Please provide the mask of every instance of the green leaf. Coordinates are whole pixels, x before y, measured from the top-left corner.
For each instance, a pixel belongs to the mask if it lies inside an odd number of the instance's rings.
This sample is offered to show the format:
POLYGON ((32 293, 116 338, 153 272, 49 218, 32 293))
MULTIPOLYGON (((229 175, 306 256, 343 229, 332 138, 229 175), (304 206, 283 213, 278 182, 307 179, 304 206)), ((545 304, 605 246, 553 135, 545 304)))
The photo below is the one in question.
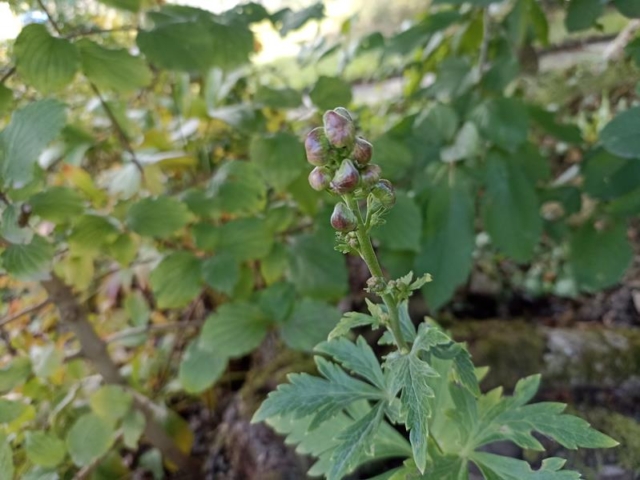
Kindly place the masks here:
POLYGON ((231 221, 223 225, 220 230, 215 249, 219 251, 235 257, 237 261, 253 260, 262 258, 269 254, 274 240, 264 220, 259 218, 245 218, 231 221))
POLYGON ((14 244, 9 246, 0 256, 4 269, 11 275, 18 279, 27 280, 41 280, 47 277, 50 271, 50 266, 54 253, 54 248, 42 237, 35 234, 30 244, 14 244))
POLYGON ((481 144, 481 140, 477 129, 474 124, 470 122, 466 122, 457 133, 453 144, 441 150, 441 157, 442 161, 449 163, 476 156, 479 152, 481 144))
POLYGON ((269 255, 262 259, 260 263, 260 272, 266 284, 267 285, 271 285, 280 280, 285 274, 288 264, 287 249, 280 243, 275 243, 269 255))
POLYGON ((295 289, 291 283, 287 282, 278 282, 257 293, 258 299, 258 304, 270 321, 282 324, 285 320, 290 319, 296 299, 296 294, 295 289))
POLYGON ((347 82, 339 78, 321 75, 315 84, 309 95, 313 103, 321 110, 326 110, 334 108, 337 106, 348 106, 352 99, 351 85, 347 82))
POLYGON ((98 253, 106 246, 114 242, 117 238, 119 234, 118 228, 114 224, 113 219, 98 215, 83 215, 77 222, 68 238, 69 243, 75 253, 98 253))
POLYGON ((274 417, 292 414, 294 418, 298 418, 314 415, 312 425, 316 426, 333 417, 349 405, 359 400, 373 400, 384 399, 385 393, 369 384, 351 377, 344 372, 340 367, 319 357, 314 357, 319 371, 325 378, 316 377, 306 374, 292 374, 288 376, 289 383, 279 385, 277 389, 270 393, 253 417, 252 422, 256 423, 274 417))
POLYGON ((217 352, 202 348, 200 339, 196 339, 189 344, 185 351, 180 364, 178 377, 181 384, 186 392, 194 394, 202 392, 211 387, 220 377, 226 369, 228 360, 217 352))
POLYGON ((64 352, 53 343, 42 345, 35 345, 31 347, 29 352, 32 364, 33 371, 36 376, 45 379, 54 375, 59 368, 63 365, 64 359, 64 352))
POLYGON ((324 5, 322 2, 318 2, 298 11, 292 11, 291 9, 287 8, 278 12, 272 16, 273 19, 281 24, 279 32, 281 36, 286 36, 287 34, 300 28, 308 22, 312 20, 321 20, 324 16, 324 5))
POLYGON ((618 115, 609 122, 600 133, 600 139, 605 149, 614 154, 624 158, 640 158, 640 137, 637 126, 640 122, 640 107, 634 107, 625 111, 618 115))
POLYGON ((250 158, 259 168, 266 182, 278 191, 284 191, 289 184, 298 177, 305 168, 303 144, 295 136, 288 133, 281 132, 268 136, 255 136, 250 145, 250 158))
POLYGON ((266 335, 269 324, 259 306, 242 302, 221 305, 216 312, 208 317, 203 327, 200 338, 200 347, 205 350, 210 351, 221 357, 239 357, 248 353, 257 347, 266 335))
POLYGON ((235 258, 227 253, 223 252, 208 259, 202 264, 202 273, 204 281, 213 289, 225 294, 231 295, 239 280, 240 274, 239 264, 235 258))
POLYGON ((92 413, 88 413, 80 417, 73 425, 68 432, 66 439, 66 445, 69 453, 75 465, 80 467, 88 465, 108 452, 112 445, 115 439, 115 432, 111 424, 106 420, 92 413))
POLYGON ((458 130, 459 120, 458 114, 451 106, 441 103, 437 103, 416 117, 414 125, 414 130, 419 133, 426 143, 440 146, 450 142, 454 139, 454 136, 458 130))
POLYGON ((46 93, 59 90, 69 85, 73 80, 78 69, 79 55, 75 46, 69 40, 54 37, 49 34, 45 25, 38 23, 32 23, 22 29, 14 44, 14 50, 17 71, 28 83, 40 91, 46 93))
POLYGON ((230 161, 225 163, 217 170, 210 183, 209 192, 212 197, 212 207, 220 212, 236 215, 252 215, 265 209, 267 189, 258 169, 254 163, 239 161, 230 161))
POLYGON ((13 461, 13 455, 10 444, 7 437, 2 433, 0 433, 0 469, 6 477, 8 479, 13 479, 15 469, 13 461))
POLYGON ((144 431, 146 421, 143 414, 139 410, 132 409, 123 417, 122 422, 123 443, 127 448, 134 449, 138 447, 138 443, 144 431))
POLYGON ((374 152, 375 163, 381 167, 384 173, 385 178, 392 180, 399 179, 405 175, 407 171, 414 163, 414 159, 410 149, 407 147, 406 142, 393 137, 389 133, 375 139, 374 144, 374 152))
POLYGON ((253 35, 249 29, 241 25, 225 25, 216 21, 213 15, 203 10, 189 9, 198 13, 191 18, 175 18, 170 22, 158 22, 152 30, 140 31, 137 37, 137 45, 150 62, 162 68, 189 72, 194 71, 203 72, 213 67, 228 69, 235 68, 248 61, 249 55, 253 50, 253 35))
POLYGON ((31 363, 29 359, 25 357, 18 357, 8 363, 0 368, 0 394, 8 393, 16 387, 24 384, 31 373, 31 363))
POLYGON ((115 385, 106 385, 101 387, 89 397, 89 402, 91 407, 94 412, 101 417, 111 422, 115 422, 123 418, 132 407, 133 398, 130 393, 124 390, 121 386, 115 385))
POLYGON ((254 100, 257 104, 261 104, 267 107, 281 109, 295 108, 301 105, 302 101, 301 93, 296 90, 288 87, 280 89, 271 88, 265 85, 260 85, 255 95, 254 100))
POLYGON ((327 342, 323 342, 315 347, 315 351, 332 357, 340 363, 343 367, 364 378, 380 389, 385 391, 386 385, 384 375, 375 354, 363 337, 359 336, 355 344, 344 338, 340 338, 327 342))
POLYGON ((426 217, 424 225, 424 242, 421 251, 416 260, 416 272, 421 273, 431 273, 433 281, 425 285, 422 290, 431 308, 436 310, 449 300, 457 287, 466 280, 473 262, 472 255, 475 245, 474 216, 474 201, 469 188, 456 176, 452 185, 442 184, 435 186, 430 195, 426 210, 426 217))
POLYGON ((160 309, 171 308, 179 308, 185 306, 199 294, 202 288, 201 275, 201 261, 191 253, 183 251, 178 251, 170 254, 162 260, 158 266, 153 270, 149 278, 150 284, 160 309))
POLYGON ((483 210, 485 227, 495 245, 517 261, 524 262, 530 260, 542 233, 542 219, 539 213, 539 202, 533 185, 523 171, 520 165, 498 153, 493 152, 488 155, 485 175, 487 190, 483 200, 483 210))
POLYGON ((600 0, 571 0, 568 7, 565 21, 565 25, 568 31, 572 32, 589 29, 593 27, 604 12, 604 3, 600 0))
POLYGON ((5 110, 6 112, 13 103, 13 91, 3 84, 0 84, 0 115, 4 114, 5 110))
POLYGON ((331 458, 332 463, 332 467, 327 477, 328 480, 339 480, 356 466, 358 461, 363 454, 373 454, 372 447, 372 441, 379 428, 383 418, 385 403, 379 401, 368 414, 359 419, 353 424, 342 431, 338 434, 337 439, 340 443, 336 448, 331 458))
POLYGON ((572 144, 578 144, 582 143, 582 135, 580 129, 576 125, 557 122, 555 113, 533 105, 528 105, 528 109, 531 119, 547 132, 562 141, 572 144))
POLYGON ((37 465, 48 467, 55 467, 63 461, 66 454, 65 443, 52 433, 39 432, 26 432, 25 437, 25 448, 28 459, 37 465))
POLYGON ((582 167, 584 178, 584 191, 594 198, 598 198, 604 200, 610 200, 624 195, 634 190, 640 183, 640 162, 634 159, 624 159, 611 154, 603 149, 599 149, 592 154, 587 156, 583 162, 582 167))
POLYGON ((76 43, 79 49, 83 73, 98 87, 122 93, 130 92, 149 85, 152 79, 152 73, 142 58, 133 56, 125 49, 107 49, 87 39, 83 39, 76 43))
POLYGON ((296 304, 292 313, 288 320, 284 322, 280 328, 281 335, 285 343, 291 348, 295 350, 311 351, 318 343, 327 338, 330 331, 334 328, 340 317, 340 312, 334 307, 322 301, 305 298, 300 301, 296 304))
POLYGON ((401 386, 401 410, 406 417, 405 423, 408 430, 414 459, 420 472, 424 473, 427 463, 427 451, 429 432, 429 420, 431 413, 429 398, 435 397, 433 390, 428 383, 430 378, 439 376, 429 365, 418 357, 417 352, 411 352, 410 354, 393 357, 388 361, 389 370, 394 392, 401 386))
POLYGON ((540 469, 536 471, 532 470, 529 464, 524 461, 492 454, 479 452, 474 452, 470 458, 478 467, 481 471, 485 479, 490 480, 579 480, 583 477, 577 472, 571 471, 560 471, 566 461, 567 460, 553 457, 544 460, 540 469))
POLYGON ((64 126, 66 119, 65 105, 56 100, 47 99, 33 102, 13 113, 10 123, 0 134, 0 175, 3 179, 5 185, 22 186, 33 179, 33 170, 39 156, 46 146, 58 136, 64 126))
POLYGON ((290 247, 289 265, 290 273, 290 279, 301 295, 327 300, 340 299, 347 289, 347 272, 342 255, 333 249, 332 241, 319 236, 303 235, 296 238, 290 247))
POLYGON ((130 208, 127 215, 127 224, 132 230, 141 235, 146 236, 164 238, 168 237, 177 230, 181 229, 189 222, 190 218, 189 212, 185 204, 169 197, 163 196, 155 198, 145 198, 134 204, 130 208))
POLYGON ((640 5, 637 1, 633 0, 613 0, 613 4, 619 11, 623 15, 629 18, 640 18, 640 5))
POLYGON ((80 215, 84 210, 84 204, 82 196, 76 191, 70 188, 65 187, 53 186, 44 191, 37 194, 30 198, 29 203, 32 208, 33 214, 56 223, 63 223, 72 219, 80 215))
POLYGON ((99 2, 112 7, 128 11, 135 12, 139 11, 142 4, 142 0, 98 0, 99 2))
POLYGON ((4 424, 11 423, 25 413, 29 406, 19 401, 14 401, 0 398, 0 424, 4 424))
POLYGON ((626 236, 626 225, 622 223, 612 224, 601 230, 597 230, 589 221, 573 233, 570 239, 570 264, 577 283, 583 288, 590 291, 596 291, 613 285, 620 280, 625 271, 632 261, 633 253, 626 236))
POLYGON ((371 325, 373 329, 379 327, 379 320, 378 320, 372 316, 357 312, 347 312, 340 320, 333 330, 328 334, 328 340, 331 341, 337 338, 348 335, 351 330, 358 327, 371 325))
POLYGON ((520 101, 513 98, 501 97, 487 100, 474 109, 471 115, 471 119, 475 122, 483 136, 498 146, 514 153, 517 149, 527 138, 529 122, 527 109, 520 101))
POLYGON ((6 206, 0 217, 0 236, 9 243, 16 244, 27 244, 31 242, 35 233, 29 226, 22 223, 24 221, 22 211, 22 207, 14 203, 6 206))
POLYGON ((378 239, 385 248, 392 250, 406 250, 419 252, 420 248, 420 236, 422 229, 422 215, 419 208, 413 199, 404 193, 398 191, 396 203, 385 217, 385 224, 374 230, 373 233, 374 237, 378 239))
POLYGON ((619 444, 609 437, 591 428, 587 422, 575 416, 563 414, 566 405, 553 402, 545 402, 526 405, 536 393, 540 382, 540 375, 535 375, 521 380, 516 385, 513 397, 505 397, 493 402, 487 402, 489 393, 480 400, 480 417, 482 422, 476 429, 480 434, 476 436, 474 447, 478 447, 502 440, 510 440, 523 448, 541 451, 545 449, 531 433, 536 431, 556 441, 568 449, 587 448, 610 448, 619 444))

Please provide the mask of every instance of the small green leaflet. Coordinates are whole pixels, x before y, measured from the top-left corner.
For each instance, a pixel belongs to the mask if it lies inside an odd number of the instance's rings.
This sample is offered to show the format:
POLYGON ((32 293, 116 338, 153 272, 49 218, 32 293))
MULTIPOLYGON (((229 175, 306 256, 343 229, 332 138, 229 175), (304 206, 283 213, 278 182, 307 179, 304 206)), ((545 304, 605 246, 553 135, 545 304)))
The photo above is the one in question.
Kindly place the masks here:
POLYGON ((474 452, 470 458, 480 469, 483 475, 486 480, 579 480, 583 477, 577 472, 571 471, 560 471, 566 461, 565 459, 552 457, 544 460, 540 469, 536 471, 532 470, 529 464, 524 461, 488 453, 474 452))
POLYGON ((390 380, 392 392, 401 391, 401 411, 406 417, 406 425, 409 430, 413 455, 419 470, 424 473, 427 462, 427 450, 429 431, 429 419, 432 413, 428 400, 435 395, 432 389, 428 384, 428 379, 438 376, 437 372, 431 368, 428 364, 420 359, 417 351, 413 351, 408 354, 390 358, 388 362, 390 380))
POLYGON ((375 317, 357 312, 347 312, 340 320, 333 330, 329 333, 328 340, 330 341, 337 338, 348 335, 352 329, 363 326, 371 325, 374 330, 380 327, 379 322, 375 317))
POLYGON ((384 415, 385 402, 378 402, 369 413, 341 432, 336 438, 341 442, 336 448, 331 458, 332 467, 327 476, 327 480, 339 480, 355 466, 362 455, 371 453, 372 441, 379 427, 384 415))
POLYGON ((316 346, 315 351, 329 355, 342 364, 343 367, 364 378, 383 391, 386 387, 384 375, 375 354, 363 337, 359 336, 355 344, 348 340, 343 338, 339 338, 329 342, 324 342, 316 346))
POLYGON ((352 378, 336 365, 327 361, 320 357, 315 357, 319 372, 326 378, 315 377, 307 374, 289 374, 289 383, 280 385, 277 390, 271 393, 253 417, 252 422, 259 422, 270 418, 292 413, 297 418, 314 415, 311 428, 318 425, 334 416, 341 410, 356 401, 361 399, 378 400, 385 399, 385 392, 378 389, 365 382, 352 378))

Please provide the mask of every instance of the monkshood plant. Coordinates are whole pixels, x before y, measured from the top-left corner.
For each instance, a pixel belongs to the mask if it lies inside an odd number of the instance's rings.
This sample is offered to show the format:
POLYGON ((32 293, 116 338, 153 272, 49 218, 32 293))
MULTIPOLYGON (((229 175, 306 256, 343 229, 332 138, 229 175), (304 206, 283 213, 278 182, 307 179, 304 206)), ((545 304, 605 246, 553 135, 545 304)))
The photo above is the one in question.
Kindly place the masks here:
POLYGON ((566 404, 551 402, 529 404, 539 388, 540 376, 534 375, 520 380, 511 396, 505 396, 500 388, 481 394, 478 383, 486 369, 476 369, 465 346, 453 340, 428 317, 416 328, 408 315, 408 301, 413 292, 430 280, 428 274, 415 279, 412 272, 396 280, 386 279, 371 242, 370 231, 384 222, 384 216, 395 204, 394 188, 388 180, 381 179, 381 167, 371 163, 373 149, 370 143, 356 135, 353 119, 345 108, 337 108, 324 114, 324 126, 310 131, 305 143, 308 161, 315 166, 308 179, 313 189, 332 192, 339 199, 329 220, 337 232, 337 249, 344 253, 358 254, 366 263, 371 274, 366 291, 381 298, 381 303, 368 302, 369 314, 354 312, 346 313, 326 341, 315 347, 318 376, 294 373, 265 400, 253 418, 254 422, 265 421, 297 447, 297 452, 318 458, 308 474, 338 480, 367 462, 378 461, 391 468, 375 479, 394 479, 464 480, 469 477, 470 463, 475 464, 486 480, 573 480, 582 478, 580 473, 563 469, 565 459, 548 457, 536 471, 525 461, 489 453, 483 447, 498 441, 510 441, 525 449, 544 452, 541 436, 551 438, 566 448, 608 448, 618 445, 615 440, 593 429, 583 419, 563 413, 566 404), (361 335, 352 341, 352 328, 366 326, 385 330, 378 341, 386 354, 379 357, 361 335), (408 440, 399 432, 404 429, 408 432, 408 440))

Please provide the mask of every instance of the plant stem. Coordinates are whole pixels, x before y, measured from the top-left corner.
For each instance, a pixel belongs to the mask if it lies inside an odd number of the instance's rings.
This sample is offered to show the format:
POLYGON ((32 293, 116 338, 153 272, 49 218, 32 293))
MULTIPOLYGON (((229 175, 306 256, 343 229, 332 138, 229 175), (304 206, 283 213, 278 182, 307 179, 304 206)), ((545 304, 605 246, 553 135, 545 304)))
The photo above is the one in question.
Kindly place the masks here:
MULTIPOLYGON (((384 278, 384 274, 374 250, 358 205, 354 198, 348 194, 343 196, 347 205, 356 215, 358 225, 356 232, 361 257, 365 262, 372 276, 382 278, 384 278)), ((390 320, 389 327, 401 352, 408 352, 409 348, 402 334, 401 329, 397 303, 391 294, 384 293, 380 295, 388 310, 390 320)))

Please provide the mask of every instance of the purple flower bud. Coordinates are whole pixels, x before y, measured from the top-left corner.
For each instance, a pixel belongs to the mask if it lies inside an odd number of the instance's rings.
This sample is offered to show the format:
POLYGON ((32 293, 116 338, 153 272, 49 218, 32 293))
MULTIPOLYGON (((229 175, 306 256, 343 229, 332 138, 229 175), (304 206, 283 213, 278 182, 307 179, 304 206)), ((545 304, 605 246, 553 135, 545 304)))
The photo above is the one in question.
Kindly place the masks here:
POLYGON ((350 120, 351 121, 353 121, 353 118, 349 111, 346 108, 342 107, 337 107, 333 110, 337 113, 350 120))
POLYGON ((385 179, 382 179, 375 184, 372 190, 372 192, 375 197, 385 208, 389 208, 393 206, 396 201, 396 197, 394 188, 390 181, 385 179))
POLYGON ((332 189, 337 193, 341 194, 353 192, 358 185, 360 176, 352 161, 348 159, 344 159, 336 172, 331 183, 332 189))
POLYGON ((308 177, 309 183, 313 189, 317 191, 321 191, 325 190, 330 186, 332 177, 330 171, 325 167, 315 167, 310 173, 308 177))
POLYGON ((346 147, 350 149, 352 148, 355 137, 355 127, 353 121, 337 112, 333 110, 330 110, 325 113, 323 118, 325 131, 327 138, 332 145, 339 148, 346 147))
POLYGON ((329 159, 329 143, 325 134, 325 130, 321 127, 317 127, 309 132, 305 140, 305 149, 308 162, 316 166, 322 166, 328 163, 329 159))
POLYGON ((369 163, 372 157, 373 147, 371 143, 360 137, 357 137, 355 140, 354 148, 351 155, 359 168, 369 163))
POLYGON ((370 187, 376 184, 380 179, 381 173, 381 169, 378 165, 374 164, 369 164, 360 172, 360 176, 362 185, 366 187, 370 187))
POLYGON ((354 214, 343 202, 339 202, 339 203, 335 205, 330 221, 333 228, 339 231, 343 232, 347 232, 352 231, 356 228, 357 224, 357 220, 354 214))

